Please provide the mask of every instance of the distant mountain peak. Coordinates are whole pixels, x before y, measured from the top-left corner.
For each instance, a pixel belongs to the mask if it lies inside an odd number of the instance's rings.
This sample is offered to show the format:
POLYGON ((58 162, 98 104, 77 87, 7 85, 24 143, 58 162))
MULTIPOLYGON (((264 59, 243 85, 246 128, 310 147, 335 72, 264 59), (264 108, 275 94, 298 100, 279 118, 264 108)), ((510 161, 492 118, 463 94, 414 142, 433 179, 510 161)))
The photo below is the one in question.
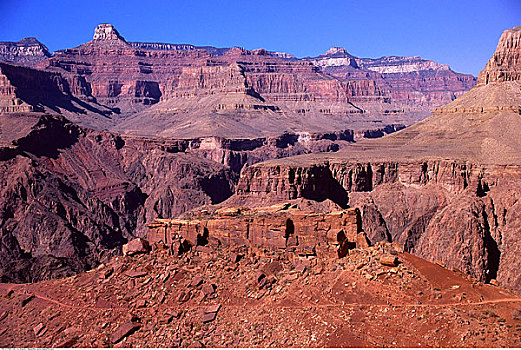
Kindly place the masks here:
POLYGON ((325 55, 336 55, 340 54, 349 55, 349 54, 345 48, 336 46, 335 47, 331 47, 330 49, 326 51, 325 55))
POLYGON ((124 38, 118 32, 113 25, 106 23, 102 23, 104 24, 99 24, 96 28, 94 33, 93 40, 104 40, 117 41, 121 40, 126 42, 124 38))

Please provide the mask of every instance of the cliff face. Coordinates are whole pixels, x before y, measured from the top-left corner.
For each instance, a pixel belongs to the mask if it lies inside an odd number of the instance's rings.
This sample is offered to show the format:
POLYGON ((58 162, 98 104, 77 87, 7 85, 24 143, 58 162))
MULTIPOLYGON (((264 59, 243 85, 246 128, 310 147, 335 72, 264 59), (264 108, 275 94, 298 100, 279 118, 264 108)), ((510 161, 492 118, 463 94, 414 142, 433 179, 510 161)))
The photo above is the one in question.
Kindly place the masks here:
POLYGON ((229 202, 248 203, 278 201, 302 197, 319 201, 330 199, 341 207, 353 206, 361 209, 363 226, 371 241, 396 241, 407 250, 428 259, 444 261, 447 265, 469 273, 484 281, 496 279, 506 286, 521 290, 521 264, 514 258, 520 248, 517 202, 521 194, 521 144, 517 135, 520 126, 521 87, 514 63, 519 55, 519 46, 514 46, 516 29, 506 32, 502 37, 496 53, 480 76, 480 85, 446 106, 438 109, 434 115, 409 128, 377 140, 367 140, 347 147, 335 154, 304 156, 257 164, 243 170, 237 189, 237 195, 229 202), (501 77, 491 83, 490 76, 501 77), (491 76, 493 63, 497 73, 491 76), (488 71, 489 81, 482 81, 488 71))
MULTIPOLYGON (((307 60, 322 68, 324 72, 343 80, 352 81, 370 81, 375 85, 379 87, 380 95, 390 101, 400 104, 416 107, 418 111, 431 111, 433 107, 438 107, 448 103, 460 96, 476 84, 476 79, 470 75, 457 73, 451 70, 449 66, 441 64, 418 57, 400 57, 394 56, 382 57, 377 59, 356 57, 351 55, 343 48, 333 48, 323 55, 313 58, 307 58, 307 60)), ((366 89, 366 94, 375 95, 371 91, 366 89)))
POLYGON ((3 244, 0 253, 2 281, 27 281, 66 275, 87 269, 119 251, 120 247, 128 238, 143 234, 144 223, 159 217, 171 217, 199 205, 219 202, 231 195, 233 188, 233 175, 228 168, 212 161, 201 160, 185 154, 170 153, 144 139, 126 139, 109 133, 82 129, 62 118, 44 115, 3 114, 0 118, 1 139, 0 158, 1 176, 0 233, 3 244))
POLYGON ((40 62, 50 57, 51 55, 46 46, 44 45, 34 38, 25 38, 17 42, 0 42, 0 61, 21 65, 34 66, 40 62))
MULTIPOLYGON (((426 75, 419 79, 408 71, 392 78, 390 73, 387 81, 382 80, 382 74, 375 71, 377 65, 363 62, 338 48, 320 59, 334 70, 321 69, 320 63, 297 59, 289 55, 259 49, 250 51, 239 48, 222 49, 181 44, 143 43, 128 42, 110 24, 101 24, 95 31, 93 40, 76 48, 56 52, 51 58, 38 64, 39 68, 61 74, 69 83, 73 95, 79 92, 102 105, 110 107, 117 114, 110 119, 68 116, 81 125, 151 136, 156 135, 157 129, 169 131, 163 136, 176 137, 225 136, 220 130, 242 130, 241 137, 273 136, 274 130, 279 130, 281 118, 288 132, 328 132, 347 129, 367 131, 374 127, 378 130, 392 124, 408 125, 424 117, 442 98, 455 96, 472 85, 451 70, 450 77, 442 77, 438 74, 426 75), (212 124, 213 129, 208 130, 208 120, 217 114, 224 120, 212 124), (187 120, 194 120, 203 126, 186 128, 187 120), (451 80, 453 76, 460 77, 460 85, 456 88, 451 80), (255 118, 264 120, 257 129, 251 121, 255 118), (421 81, 425 81, 430 88, 424 89, 421 81), (332 66, 329 60, 336 60, 332 66), (339 72, 346 67, 346 73, 339 72)), ((423 64, 422 72, 432 67, 423 64)), ((433 67, 440 66, 432 62, 433 67)))
POLYGON ((505 31, 500 38, 496 51, 493 56, 489 61, 483 71, 478 75, 478 84, 488 84, 497 82, 512 81, 517 81, 521 80, 521 55, 520 51, 521 43, 521 27, 515 27, 515 28, 505 31))

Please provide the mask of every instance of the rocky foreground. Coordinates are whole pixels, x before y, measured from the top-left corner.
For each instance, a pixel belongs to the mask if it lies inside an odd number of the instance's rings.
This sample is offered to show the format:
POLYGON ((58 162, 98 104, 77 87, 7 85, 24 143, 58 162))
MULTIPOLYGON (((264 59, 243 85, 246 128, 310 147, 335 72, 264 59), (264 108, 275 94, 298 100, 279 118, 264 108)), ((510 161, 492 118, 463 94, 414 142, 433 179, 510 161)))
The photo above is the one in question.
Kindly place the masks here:
POLYGON ((155 244, 152 253, 144 242, 132 242, 124 257, 117 257, 93 270, 68 278, 21 285, 0 284, 0 345, 6 347, 307 347, 517 347, 521 345, 521 298, 517 293, 491 285, 484 285, 456 270, 451 270, 403 252, 397 245, 381 244, 372 247, 352 249, 343 259, 297 258, 293 255, 272 253, 254 254, 245 247, 230 247, 213 243, 198 245, 181 254, 169 245, 155 244))

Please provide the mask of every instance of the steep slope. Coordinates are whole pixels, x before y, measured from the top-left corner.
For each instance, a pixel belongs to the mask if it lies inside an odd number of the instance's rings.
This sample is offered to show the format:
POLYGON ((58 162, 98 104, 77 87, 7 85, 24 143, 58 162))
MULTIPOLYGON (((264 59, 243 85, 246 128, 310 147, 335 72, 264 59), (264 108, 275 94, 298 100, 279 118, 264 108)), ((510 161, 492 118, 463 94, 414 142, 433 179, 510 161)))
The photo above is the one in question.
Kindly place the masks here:
POLYGON ((518 347, 521 343, 520 298, 517 293, 493 286, 480 284, 459 272, 446 269, 387 245, 354 250, 343 259, 294 258, 268 251, 262 256, 252 254, 240 248, 214 244, 196 247, 181 255, 159 244, 152 253, 121 257, 112 260, 94 270, 69 278, 24 285, 0 285, 0 345, 7 347, 212 347, 471 347, 518 347), (392 268, 379 263, 383 257, 396 259, 400 264, 392 268))
POLYGON ((331 199, 341 206, 353 206, 362 208, 364 227, 373 242, 383 240, 399 242, 406 250, 432 260, 439 259, 486 282, 497 279, 506 286, 521 290, 521 264, 516 257, 521 247, 518 208, 518 201, 521 196, 521 144, 516 131, 520 128, 521 85, 518 79, 520 27, 505 32, 500 39, 496 53, 480 76, 479 84, 465 95, 444 107, 437 109, 434 115, 411 127, 381 139, 367 140, 347 147, 335 154, 303 156, 258 164, 245 169, 241 175, 236 197, 230 202, 249 203, 285 200, 300 197, 318 200, 331 199), (326 189, 336 188, 335 194, 326 189))
POLYGON ((142 233, 144 223, 159 217, 169 217, 202 204, 218 203, 232 194, 234 176, 230 169, 220 164, 181 153, 169 153, 165 145, 145 139, 128 139, 106 132, 80 128, 61 117, 37 114, 0 114, 0 181, 3 185, 0 191, 0 256, 2 281, 28 281, 67 275, 87 269, 119 251, 128 238, 142 233))

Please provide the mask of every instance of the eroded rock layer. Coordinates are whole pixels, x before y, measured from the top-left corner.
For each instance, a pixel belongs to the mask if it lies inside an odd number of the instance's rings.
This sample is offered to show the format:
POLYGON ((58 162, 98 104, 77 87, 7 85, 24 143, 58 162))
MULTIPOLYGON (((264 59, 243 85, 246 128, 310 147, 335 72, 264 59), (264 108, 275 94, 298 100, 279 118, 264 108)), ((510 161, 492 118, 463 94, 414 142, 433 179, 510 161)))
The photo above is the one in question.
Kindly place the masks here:
POLYGON ((515 45, 519 31, 515 29, 506 32, 501 38, 497 52, 480 77, 495 64, 509 69, 497 68, 499 79, 482 83, 448 105, 438 109, 434 115, 411 127, 378 140, 367 140, 347 147, 332 155, 311 155, 261 163, 247 168, 242 172, 235 197, 229 203, 250 203, 305 198, 320 201, 330 199, 342 207, 353 206, 361 209, 363 226, 371 242, 392 241, 400 243, 406 250, 429 259, 445 261, 448 265, 469 273, 484 281, 498 280, 508 287, 521 289, 521 264, 515 258, 520 249, 517 203, 521 193, 521 146, 517 132, 521 126, 521 87, 515 66, 520 48, 515 45))
POLYGON ((233 191, 234 175, 229 168, 215 162, 198 158, 182 153, 170 153, 156 143, 151 143, 144 139, 126 139, 105 131, 95 131, 81 128, 60 117, 37 114, 2 114, 0 118, 0 169, 1 196, 0 209, 0 236, 3 243, 0 248, 1 281, 27 281, 66 275, 87 269, 119 251, 128 238, 143 234, 144 224, 158 217, 171 217, 200 205, 216 203, 229 197, 233 191))
POLYGON ((206 211, 196 213, 197 215, 171 220, 157 220, 149 224, 147 238, 152 242, 162 242, 169 245, 178 242, 185 245, 192 246, 214 240, 229 246, 246 246, 250 252, 261 254, 266 249, 277 252, 292 253, 299 256, 318 256, 322 259, 343 257, 347 254, 349 249, 369 247, 367 238, 361 228, 360 213, 355 209, 320 214, 310 211, 300 210, 288 203, 267 208, 251 209, 242 207, 234 208, 222 208, 213 213, 206 211))

